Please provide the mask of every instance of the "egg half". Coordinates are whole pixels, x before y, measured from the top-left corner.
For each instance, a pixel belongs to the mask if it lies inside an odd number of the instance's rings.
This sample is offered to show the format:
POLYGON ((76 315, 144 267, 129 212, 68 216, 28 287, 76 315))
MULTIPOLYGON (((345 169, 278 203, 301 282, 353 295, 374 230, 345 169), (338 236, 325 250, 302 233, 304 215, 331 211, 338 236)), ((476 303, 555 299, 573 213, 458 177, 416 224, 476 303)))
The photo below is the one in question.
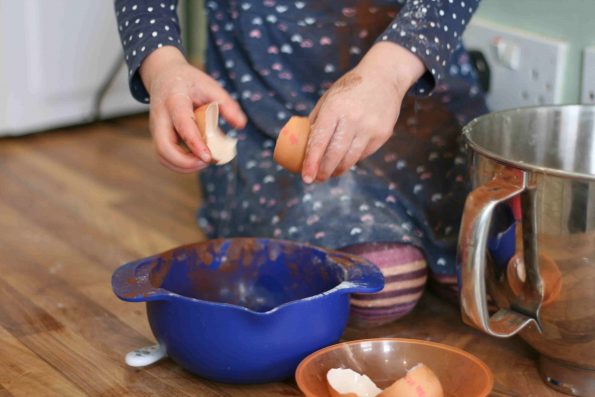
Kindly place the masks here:
POLYGON ((441 384, 435 373, 422 363, 421 363, 407 371, 407 375, 398 380, 383 390, 379 389, 376 385, 368 376, 360 374, 350 369, 334 368, 327 372, 327 382, 329 393, 331 397, 444 397, 444 392, 441 384))
POLYGON ((440 381, 433 371, 422 363, 420 363, 408 371, 405 377, 401 378, 381 392, 377 397, 443 397, 444 393, 440 381))
POLYGON ((198 129, 203 139, 211 152, 213 162, 219 165, 225 164, 234 159, 237 153, 237 140, 225 134, 219 127, 219 105, 215 102, 203 105, 195 110, 195 117, 198 129))
POLYGON ((297 173, 301 172, 302 166, 304 160, 308 138, 310 133, 310 125, 308 117, 292 116, 280 131, 275 147, 273 157, 276 162, 283 167, 293 173, 297 173))

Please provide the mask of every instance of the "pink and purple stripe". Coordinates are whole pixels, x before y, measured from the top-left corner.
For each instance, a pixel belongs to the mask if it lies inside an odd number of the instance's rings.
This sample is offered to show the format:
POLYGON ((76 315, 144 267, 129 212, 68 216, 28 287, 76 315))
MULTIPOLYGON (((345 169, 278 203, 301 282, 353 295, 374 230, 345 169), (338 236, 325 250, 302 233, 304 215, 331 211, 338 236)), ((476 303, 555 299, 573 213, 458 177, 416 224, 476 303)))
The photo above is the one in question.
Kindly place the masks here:
POLYGON ((362 256, 379 267, 385 277, 385 286, 383 290, 374 294, 353 294, 351 300, 351 319, 354 324, 368 327, 382 325, 396 320, 408 314, 416 305, 423 293, 428 275, 427 265, 423 253, 418 249, 410 245, 394 243, 371 243, 348 247, 343 250, 351 253, 362 256))

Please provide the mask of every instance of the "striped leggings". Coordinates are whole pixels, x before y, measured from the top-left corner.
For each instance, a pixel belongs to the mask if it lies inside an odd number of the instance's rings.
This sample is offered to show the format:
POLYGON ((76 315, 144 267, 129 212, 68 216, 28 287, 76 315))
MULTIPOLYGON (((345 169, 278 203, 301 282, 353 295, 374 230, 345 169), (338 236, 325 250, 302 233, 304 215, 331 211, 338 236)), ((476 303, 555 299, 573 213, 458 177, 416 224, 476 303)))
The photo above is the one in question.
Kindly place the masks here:
POLYGON ((458 301, 458 291, 456 277, 433 274, 428 269, 424 255, 419 249, 411 245, 396 243, 368 243, 345 247, 343 251, 362 256, 379 267, 385 278, 385 287, 381 292, 373 294, 353 294, 351 300, 351 322, 355 325, 361 327, 374 327, 394 321, 404 316, 413 310, 423 293, 427 283, 432 286, 433 291, 445 299, 455 303, 458 301))

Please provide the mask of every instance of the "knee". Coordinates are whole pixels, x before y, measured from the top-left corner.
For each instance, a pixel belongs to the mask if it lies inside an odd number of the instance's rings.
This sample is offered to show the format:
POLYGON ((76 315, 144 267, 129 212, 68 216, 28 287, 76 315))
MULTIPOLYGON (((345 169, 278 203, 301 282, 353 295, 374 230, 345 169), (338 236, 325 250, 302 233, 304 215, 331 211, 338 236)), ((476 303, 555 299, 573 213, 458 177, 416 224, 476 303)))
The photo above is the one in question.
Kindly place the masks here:
POLYGON ((382 291, 372 294, 354 294, 351 298, 351 322, 355 325, 361 327, 373 327, 389 323, 403 317, 412 311, 422 296, 428 275, 427 263, 422 252, 414 246, 403 244, 368 244, 361 246, 349 247, 346 251, 362 256, 379 267, 385 278, 385 285, 382 291))

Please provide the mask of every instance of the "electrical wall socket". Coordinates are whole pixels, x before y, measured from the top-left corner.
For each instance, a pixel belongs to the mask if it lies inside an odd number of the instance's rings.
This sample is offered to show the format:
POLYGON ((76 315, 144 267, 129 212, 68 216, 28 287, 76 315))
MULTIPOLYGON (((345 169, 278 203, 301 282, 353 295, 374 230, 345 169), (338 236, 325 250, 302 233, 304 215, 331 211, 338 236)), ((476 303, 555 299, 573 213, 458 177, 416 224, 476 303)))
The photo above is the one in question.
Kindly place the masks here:
POLYGON ((581 95, 581 103, 586 104, 595 104, 595 47, 589 47, 584 49, 583 58, 582 82, 581 95))
POLYGON ((487 59, 491 71, 490 88, 487 98, 488 105, 493 111, 517 107, 560 103, 562 99, 562 88, 567 44, 565 42, 486 21, 479 18, 474 18, 469 25, 463 38, 464 43, 468 50, 480 50, 487 59))

